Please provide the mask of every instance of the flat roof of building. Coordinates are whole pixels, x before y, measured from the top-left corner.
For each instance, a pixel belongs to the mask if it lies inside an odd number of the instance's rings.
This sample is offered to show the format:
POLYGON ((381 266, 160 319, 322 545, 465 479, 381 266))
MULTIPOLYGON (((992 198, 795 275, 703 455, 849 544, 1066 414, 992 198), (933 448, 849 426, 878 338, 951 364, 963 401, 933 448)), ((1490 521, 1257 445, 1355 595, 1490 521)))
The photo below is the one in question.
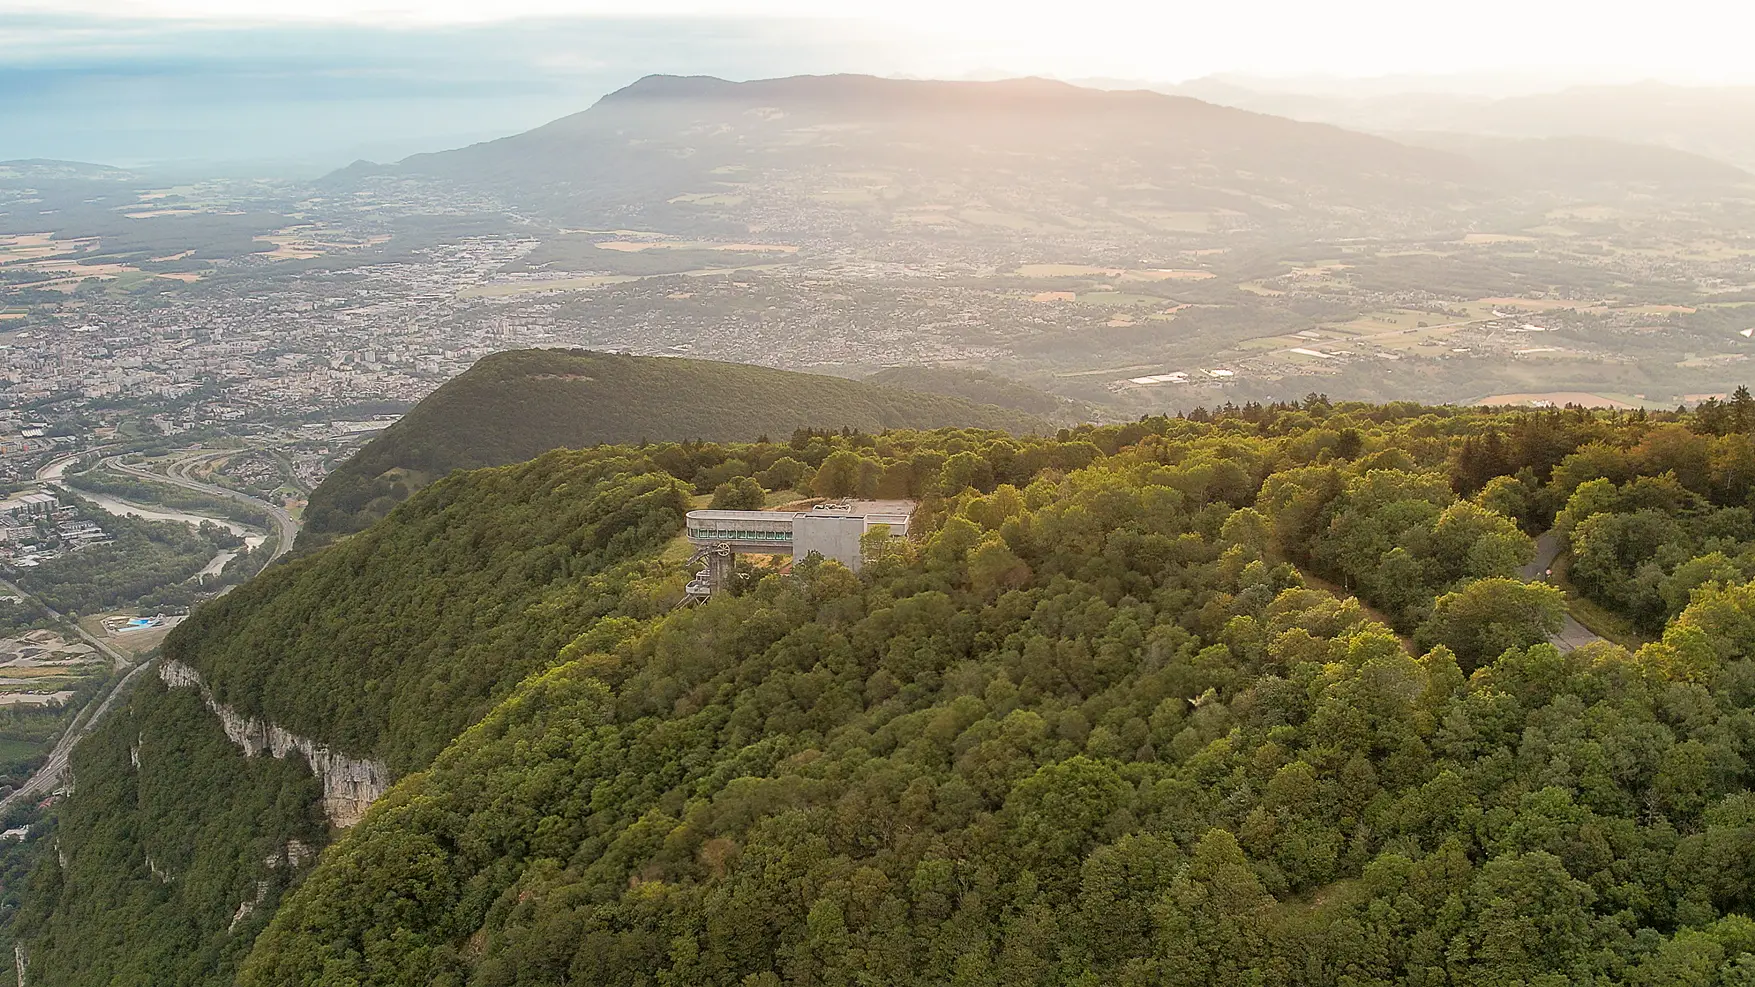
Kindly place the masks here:
POLYGON ((9 512, 29 507, 40 506, 59 506, 59 501, 52 495, 39 492, 31 492, 16 495, 0 500, 0 512, 9 512))
POLYGON ((688 521, 700 523, 784 522, 788 526, 796 518, 914 518, 915 501, 826 501, 806 511, 715 511, 711 508, 688 512, 688 521))
POLYGON ((754 511, 701 509, 689 511, 686 516, 689 520, 708 522, 781 521, 789 522, 796 517, 805 516, 830 517, 910 517, 917 504, 908 500, 848 500, 826 502, 801 511, 758 510, 754 511))
MULTIPOLYGON (((893 499, 891 500, 854 500, 840 501, 834 503, 849 505, 846 513, 859 515, 882 514, 894 514, 911 515, 917 506, 917 502, 911 500, 893 499)), ((826 503, 818 507, 828 507, 826 503)))

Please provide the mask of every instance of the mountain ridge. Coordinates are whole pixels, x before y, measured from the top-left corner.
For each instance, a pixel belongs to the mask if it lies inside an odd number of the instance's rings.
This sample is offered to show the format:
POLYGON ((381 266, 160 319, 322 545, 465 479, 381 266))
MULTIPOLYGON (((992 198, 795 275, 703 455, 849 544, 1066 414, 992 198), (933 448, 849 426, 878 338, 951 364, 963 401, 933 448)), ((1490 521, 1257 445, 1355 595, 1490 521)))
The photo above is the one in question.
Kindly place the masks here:
POLYGON ((948 396, 879 386, 837 377, 739 364, 666 357, 643 357, 559 349, 512 351, 486 356, 468 371, 440 387, 331 474, 310 496, 302 547, 360 529, 423 484, 454 470, 494 466, 530 459, 550 449, 616 443, 752 440, 767 434, 781 440, 801 428, 849 428, 870 432, 893 428, 968 427, 1039 433, 1052 428, 1039 416, 948 396))
POLYGON ((80 787, 61 805, 10 930, 33 981, 71 987, 174 982, 196 987, 646 984, 662 979, 708 987, 803 987, 838 982, 1086 987, 1094 983, 1342 985, 1443 980, 1461 985, 1731 983, 1755 961, 1748 699, 1755 674, 1755 539, 1744 469, 1755 453, 1748 408, 1640 415, 1337 403, 1311 399, 1017 437, 995 432, 802 433, 786 443, 610 446, 451 475, 423 490, 364 533, 280 566, 196 612, 165 643, 224 707, 351 754, 383 756, 396 781, 349 829, 324 825, 321 787, 296 760, 245 756, 189 675, 147 682, 74 753, 80 787), (789 461, 817 472, 830 496, 891 482, 919 499, 906 539, 871 543, 861 572, 807 558, 789 568, 745 557, 722 592, 682 608, 689 545, 677 536, 707 471, 754 483, 789 461), (1517 575, 1536 560, 1530 530, 1553 527, 1569 537, 1577 590, 1662 637, 1556 647, 1566 593, 1517 575), (1661 561, 1636 551, 1657 525, 1680 550, 1661 561))
MULTIPOLYGON (((991 208, 1071 215, 1116 207, 1171 210, 1220 206, 1258 223, 1345 223, 1353 210, 1379 204, 1438 212, 1460 195, 1488 195, 1491 179, 1467 158, 1324 124, 1306 123, 1157 92, 1095 90, 1043 79, 979 82, 887 79, 844 74, 732 82, 711 77, 649 76, 600 99, 591 107, 520 134, 462 148, 415 155, 385 167, 385 173, 455 182, 502 197, 550 223, 639 223, 662 228, 799 234, 831 221, 842 236, 872 236, 868 220, 944 200, 986 201, 991 208), (820 198, 849 172, 889 174, 891 187, 875 201, 842 205, 820 198)), ((332 173, 331 184, 365 180, 367 169, 332 173)))
POLYGON ((1685 86, 1653 80, 1615 84, 1574 85, 1492 95, 1442 91, 1417 92, 1363 91, 1354 93, 1305 91, 1295 87, 1275 88, 1270 80, 1208 78, 1163 88, 1231 106, 1380 133, 1443 131, 1499 138, 1595 138, 1693 153, 1747 170, 1755 167, 1755 144, 1746 137, 1755 118, 1755 86, 1685 86))

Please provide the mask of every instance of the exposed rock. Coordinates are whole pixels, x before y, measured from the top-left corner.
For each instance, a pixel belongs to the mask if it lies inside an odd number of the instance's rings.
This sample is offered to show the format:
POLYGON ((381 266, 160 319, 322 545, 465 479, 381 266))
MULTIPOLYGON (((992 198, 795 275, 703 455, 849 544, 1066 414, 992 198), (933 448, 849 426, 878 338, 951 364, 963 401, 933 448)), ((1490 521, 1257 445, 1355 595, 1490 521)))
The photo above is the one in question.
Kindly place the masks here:
POLYGON ((306 862, 315 858, 316 850, 302 841, 294 839, 287 842, 285 850, 285 858, 289 867, 296 869, 306 862))
POLYGON ((249 756, 268 754, 283 759, 296 752, 304 757, 322 787, 324 811, 333 826, 345 828, 358 822, 372 803, 388 788, 389 771, 381 761, 349 757, 313 740, 296 735, 275 724, 253 718, 217 702, 197 671, 180 662, 168 659, 160 663, 159 673, 166 685, 173 688, 195 688, 218 718, 227 736, 249 756))
POLYGON ((238 925, 250 916, 266 899, 269 887, 269 882, 265 880, 259 880, 256 885, 256 891, 254 899, 241 902, 228 928, 228 932, 235 931, 238 925))
POLYGON ((302 841, 294 839, 289 841, 281 850, 268 854, 264 859, 264 864, 272 869, 284 866, 296 870, 307 861, 315 858, 316 850, 302 841))

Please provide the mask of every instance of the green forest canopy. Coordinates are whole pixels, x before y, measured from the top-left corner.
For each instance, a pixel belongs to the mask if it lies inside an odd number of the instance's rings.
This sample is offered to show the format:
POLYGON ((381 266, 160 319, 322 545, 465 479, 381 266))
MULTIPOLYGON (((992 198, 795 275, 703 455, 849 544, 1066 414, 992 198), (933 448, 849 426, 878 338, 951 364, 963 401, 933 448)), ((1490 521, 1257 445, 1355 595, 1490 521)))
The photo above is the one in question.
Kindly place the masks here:
POLYGON ((990 372, 938 366, 909 365, 887 368, 864 378, 867 383, 916 391, 959 397, 970 401, 1018 410, 1053 421, 1074 424, 1091 419, 1091 409, 1082 404, 990 372))
MULTIPOLYGON (((68 809, 57 838, 74 860, 105 860, 109 891, 143 902, 125 916, 90 909, 92 872, 44 858, 15 935, 59 983, 428 984, 1572 984, 1736 984, 1755 974, 1755 801, 1747 791, 1755 726, 1755 596, 1734 521, 1751 506, 1738 472, 1755 454, 1747 428, 1708 417, 1336 406, 1321 400, 1021 438, 985 431, 799 434, 791 443, 670 445, 554 453, 524 465, 457 475, 417 495, 369 532, 281 569, 199 612, 171 641, 233 703, 297 723, 346 751, 390 756, 403 780, 320 858, 262 891, 266 927, 246 954, 214 920, 255 892, 246 866, 157 898, 129 890, 160 882, 120 809, 68 809), (916 538, 886 546, 857 576, 830 562, 748 571, 738 591, 674 612, 685 571, 661 559, 681 499, 792 461, 816 475, 834 456, 859 460, 836 480, 921 497, 916 538), (1685 601, 1636 652, 1603 642, 1564 654, 1547 643, 1554 591, 1519 581, 1536 533, 1554 525, 1583 554, 1595 528, 1645 512, 1705 531, 1697 558, 1657 560, 1656 586, 1685 601), (127 946, 140 931, 174 919, 211 962, 127 946), (327 656, 300 635, 333 608, 359 628, 327 656), (333 677, 357 660, 363 702, 337 704, 333 677), (445 631, 397 649, 424 605, 445 631), (1314 588, 1306 574, 1352 588, 1356 600, 1314 588)), ((208 852, 247 862, 298 828, 311 794, 286 779, 282 815, 253 814, 201 832, 208 852)), ((132 727, 119 720, 82 749, 76 767, 95 787, 166 769, 130 766, 132 727)), ((259 805, 272 779, 212 770, 238 753, 223 746, 188 766, 197 785, 259 805)), ((127 715, 146 718, 188 692, 147 690, 127 715)))
POLYGON ((492 354, 438 389, 329 476, 311 496, 301 545, 312 546, 363 528, 426 483, 451 471, 520 462, 552 449, 681 440, 748 441, 764 436, 785 437, 804 427, 866 430, 963 426, 1023 433, 1050 430, 1043 420, 1025 412, 974 403, 961 398, 903 390, 833 377, 711 361, 615 355, 578 350, 526 350, 492 354))
POLYGON ((197 529, 176 521, 149 521, 126 515, 113 515, 80 501, 82 518, 99 524, 111 540, 71 549, 34 567, 18 568, 9 574, 20 586, 56 610, 79 615, 125 606, 183 606, 195 599, 201 588, 191 581, 219 552, 239 548, 243 539, 214 524, 205 522, 197 529))

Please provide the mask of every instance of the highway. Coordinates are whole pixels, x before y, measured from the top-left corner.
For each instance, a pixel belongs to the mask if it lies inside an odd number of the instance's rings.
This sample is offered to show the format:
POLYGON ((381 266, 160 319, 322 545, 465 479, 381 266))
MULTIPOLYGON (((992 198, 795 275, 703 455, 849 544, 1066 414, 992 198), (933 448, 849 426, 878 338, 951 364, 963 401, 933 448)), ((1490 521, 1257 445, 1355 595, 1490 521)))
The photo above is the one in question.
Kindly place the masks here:
MULTIPOLYGON (((138 676, 155 663, 151 658, 136 665, 120 652, 38 599, 38 603, 58 622, 72 628, 77 635, 112 660, 116 668, 128 671, 82 709, 53 747, 43 765, 19 788, 0 801, 0 814, 25 800, 39 798, 54 792, 68 774, 70 753, 80 740, 89 735, 138 676)), ((283 508, 251 496, 190 478, 187 470, 200 461, 228 454, 230 450, 204 452, 173 461, 168 474, 158 474, 122 463, 119 457, 109 457, 103 462, 115 471, 149 481, 166 483, 218 497, 239 501, 265 510, 274 520, 278 534, 270 561, 289 552, 298 531, 298 524, 283 508)), ((67 468, 81 457, 75 454, 48 463, 37 472, 37 480, 46 483, 61 481, 67 468)), ((10 583, 0 579, 0 592, 36 598, 10 583)))
POLYGON ((104 459, 104 465, 117 472, 147 481, 165 483, 217 497, 229 499, 248 504, 264 511, 275 521, 277 535, 270 561, 280 557, 290 551, 299 529, 298 522, 282 507, 238 491, 196 480, 189 476, 189 471, 200 462, 226 455, 234 454, 235 450, 203 451, 174 461, 167 468, 167 473, 158 473, 122 462, 120 456, 104 459))
POLYGON ((45 796, 54 792, 68 775, 69 760, 72 749, 93 730, 114 704, 126 691, 135 678, 155 663, 155 658, 131 667, 127 673, 106 692, 87 705, 58 740, 43 765, 20 787, 0 801, 1 814, 20 802, 45 796))
MULTIPOLYGON (((57 621, 73 629, 79 637, 110 658, 117 669, 129 669, 122 679, 109 687, 108 691, 87 704, 57 741, 44 764, 19 788, 0 801, 0 814, 21 801, 50 794, 60 783, 66 771, 71 749, 90 732, 131 682, 150 662, 130 667, 128 658, 88 632, 75 621, 67 618, 39 599, 38 603, 57 621)), ((0 592, 26 597, 32 596, 6 580, 0 580, 0 592)))

